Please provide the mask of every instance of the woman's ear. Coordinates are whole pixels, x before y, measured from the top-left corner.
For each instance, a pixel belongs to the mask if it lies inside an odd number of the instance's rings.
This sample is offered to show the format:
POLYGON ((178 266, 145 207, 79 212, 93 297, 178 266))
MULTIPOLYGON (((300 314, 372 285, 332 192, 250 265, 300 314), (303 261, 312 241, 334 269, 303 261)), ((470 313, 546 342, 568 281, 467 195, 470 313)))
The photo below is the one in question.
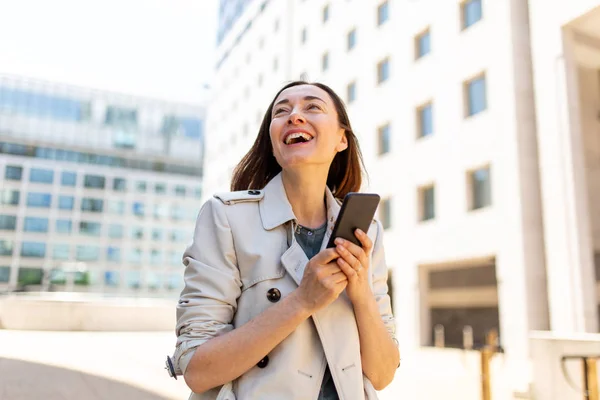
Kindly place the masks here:
POLYGON ((336 151, 339 152, 341 152, 347 149, 348 147, 348 142, 347 135, 345 130, 342 130, 342 134, 340 140, 340 141, 336 147, 336 151))

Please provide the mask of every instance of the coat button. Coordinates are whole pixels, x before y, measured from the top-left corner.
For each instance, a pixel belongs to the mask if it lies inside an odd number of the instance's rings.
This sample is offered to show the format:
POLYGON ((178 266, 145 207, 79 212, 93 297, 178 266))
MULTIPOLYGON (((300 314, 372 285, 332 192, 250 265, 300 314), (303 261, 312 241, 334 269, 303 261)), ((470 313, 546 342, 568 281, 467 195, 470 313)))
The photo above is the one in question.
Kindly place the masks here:
POLYGON ((260 191, 258 190, 248 190, 248 194, 253 195, 259 195, 260 193, 260 191))
POLYGON ((272 288, 268 290, 267 294, 267 298, 269 301, 274 303, 279 301, 281 297, 281 292, 276 288, 272 288))
POLYGON ((263 368, 264 368, 268 365, 269 361, 269 357, 267 356, 264 357, 264 358, 257 363, 257 366, 262 369, 263 368))

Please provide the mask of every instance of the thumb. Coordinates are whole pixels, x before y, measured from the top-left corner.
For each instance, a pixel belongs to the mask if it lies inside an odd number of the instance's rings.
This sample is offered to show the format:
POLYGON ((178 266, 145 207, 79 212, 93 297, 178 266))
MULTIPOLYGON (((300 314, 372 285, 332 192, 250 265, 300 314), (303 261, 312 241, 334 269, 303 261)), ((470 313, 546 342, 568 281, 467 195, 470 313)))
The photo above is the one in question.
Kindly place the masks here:
POLYGON ((314 256, 313 260, 319 264, 323 265, 327 264, 336 259, 340 257, 335 248, 327 248, 320 252, 316 255, 314 256))

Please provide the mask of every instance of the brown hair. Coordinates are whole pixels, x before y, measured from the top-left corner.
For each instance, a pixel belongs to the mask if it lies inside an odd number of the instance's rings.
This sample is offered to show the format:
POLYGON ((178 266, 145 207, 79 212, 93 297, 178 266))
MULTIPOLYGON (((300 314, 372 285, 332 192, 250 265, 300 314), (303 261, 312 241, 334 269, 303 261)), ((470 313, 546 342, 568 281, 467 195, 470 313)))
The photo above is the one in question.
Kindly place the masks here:
POLYGON ((231 185, 232 191, 264 188, 269 181, 279 173, 282 169, 272 152, 272 145, 270 135, 271 114, 275 101, 282 91, 293 86, 304 85, 312 85, 320 88, 328 93, 332 99, 337 111, 339 126, 345 130, 348 143, 347 149, 336 154, 331 164, 327 180, 327 185, 336 198, 343 198, 348 192, 359 192, 362 182, 362 174, 365 170, 361 152, 357 139, 353 131, 343 102, 337 94, 327 85, 320 83, 309 83, 305 81, 294 81, 287 84, 275 95, 264 116, 256 139, 253 145, 234 170, 231 185))

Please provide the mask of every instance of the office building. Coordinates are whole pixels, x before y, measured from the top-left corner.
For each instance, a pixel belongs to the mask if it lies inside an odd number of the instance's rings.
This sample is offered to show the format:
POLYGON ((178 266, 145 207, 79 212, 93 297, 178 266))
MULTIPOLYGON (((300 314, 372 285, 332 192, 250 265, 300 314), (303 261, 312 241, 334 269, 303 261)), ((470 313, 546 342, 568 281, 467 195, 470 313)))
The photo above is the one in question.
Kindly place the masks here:
POLYGON ((204 107, 143 98, 12 76, 0 76, 0 291, 75 291, 123 295, 177 296, 183 283, 181 254, 191 239, 202 193, 204 118, 204 107))

